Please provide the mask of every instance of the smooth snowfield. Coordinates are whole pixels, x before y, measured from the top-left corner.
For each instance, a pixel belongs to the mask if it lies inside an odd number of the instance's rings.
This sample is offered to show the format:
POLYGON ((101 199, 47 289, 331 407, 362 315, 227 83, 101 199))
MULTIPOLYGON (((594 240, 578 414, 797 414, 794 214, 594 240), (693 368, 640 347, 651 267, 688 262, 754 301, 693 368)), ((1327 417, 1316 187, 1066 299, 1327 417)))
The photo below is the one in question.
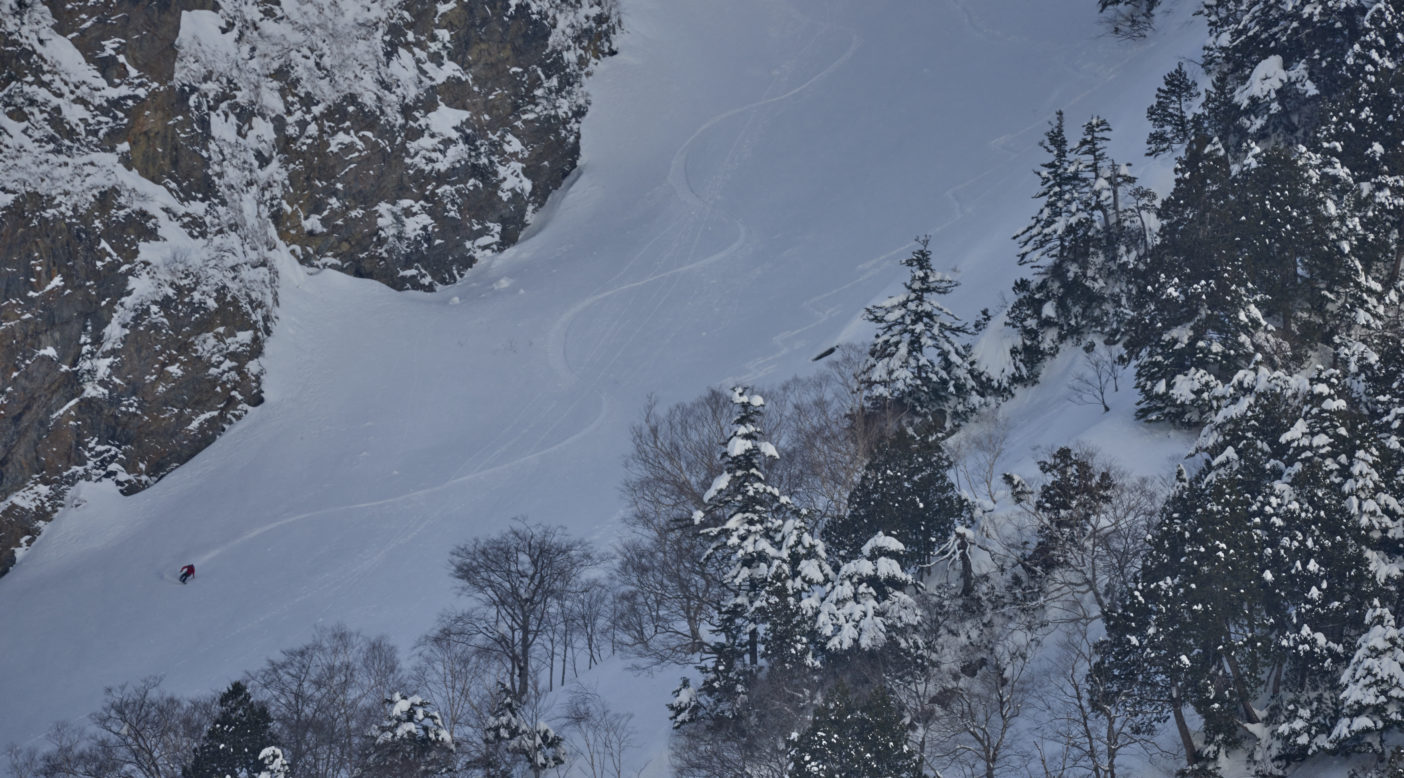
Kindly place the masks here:
MULTIPOLYGON (((284 263, 279 323, 266 355, 266 401, 208 450, 149 490, 125 499, 106 485, 84 487, 0 587, 0 742, 35 743, 54 720, 84 716, 101 704, 103 687, 160 673, 173 694, 209 693, 309 637, 314 625, 339 623, 410 646, 456 598, 446 563, 452 545, 503 529, 516 514, 566 527, 605 546, 616 534, 627 432, 650 392, 667 404, 734 381, 771 382, 814 369, 809 359, 837 341, 869 337, 858 318, 864 306, 897 289, 912 236, 930 231, 937 264, 964 282, 949 306, 966 318, 998 303, 1017 273, 1011 236, 1033 214, 1037 145, 1055 109, 1067 110, 1070 136, 1095 111, 1112 121, 1118 156, 1139 160, 1146 106, 1162 74, 1196 50, 1203 32, 1183 12, 1171 14, 1151 40, 1127 44, 1103 33, 1091 2, 787 0, 626 0, 620 50, 593 77, 581 170, 521 245, 474 270, 466 283, 432 294, 393 292, 374 283, 284 263), (185 563, 197 565, 196 579, 182 587, 175 577, 185 563)), ((1163 473, 1185 441, 1128 421, 1133 399, 1125 381, 1112 413, 1069 403, 1061 385, 1078 367, 1066 358, 1052 367, 1050 385, 1013 403, 1017 468, 1033 447, 1085 438, 1146 473, 1163 473)), ((677 673, 635 680, 617 662, 591 677, 615 708, 634 712, 648 774, 665 775, 663 703, 677 673)))

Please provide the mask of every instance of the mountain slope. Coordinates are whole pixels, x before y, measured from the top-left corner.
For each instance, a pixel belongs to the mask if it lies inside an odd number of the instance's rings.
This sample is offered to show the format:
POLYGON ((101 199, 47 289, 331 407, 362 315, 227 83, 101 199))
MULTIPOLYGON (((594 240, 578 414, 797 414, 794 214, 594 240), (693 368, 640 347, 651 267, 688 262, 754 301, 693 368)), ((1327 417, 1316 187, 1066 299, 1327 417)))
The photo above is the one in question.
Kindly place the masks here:
MULTIPOLYGON (((1130 44, 1102 34, 1091 7, 1000 0, 911 4, 637 0, 623 4, 624 34, 589 86, 595 104, 583 125, 581 170, 521 245, 479 265, 464 282, 436 293, 400 292, 333 272, 310 273, 287 258, 281 259, 280 317, 266 350, 265 402, 210 448, 145 493, 123 498, 108 486, 86 486, 0 585, 0 700, 0 741, 34 741, 53 719, 79 717, 99 704, 102 687, 159 672, 173 693, 207 692, 308 636, 314 624, 340 622, 410 644, 454 598, 445 562, 450 545, 501 529, 514 514, 561 525, 603 542, 613 536, 620 501, 615 492, 629 427, 650 392, 669 403, 732 380, 777 380, 810 368, 809 358, 839 340, 867 337, 857 318, 863 306, 896 286, 910 237, 931 231, 937 268, 955 268, 964 285, 952 307, 967 319, 997 302, 1017 274, 1009 238, 1030 216, 1038 140, 1054 110, 1064 108, 1074 122, 1100 111, 1117 130, 1117 155, 1133 159, 1144 135, 1143 108, 1162 74, 1197 47, 1203 31, 1174 13, 1148 41, 1130 44), (175 569, 189 561, 199 569, 190 587, 173 583, 175 569)), ((1112 415, 1069 404, 1061 384, 1077 367, 1067 359, 1049 369, 1044 388, 1013 402, 1017 453, 1082 435, 1145 470, 1159 474, 1184 443, 1133 425, 1125 388, 1112 415)), ((653 681, 657 697, 633 692, 621 676, 600 678, 605 693, 638 715, 656 751, 666 677, 653 681)))
POLYGON ((64 501, 67 487, 86 478, 109 478, 133 494, 189 459, 262 399, 260 355, 277 313, 275 256, 285 252, 309 268, 331 267, 402 289, 431 289, 458 281, 477 258, 508 247, 577 163, 579 123, 588 104, 580 85, 593 62, 608 51, 616 20, 608 3, 556 0, 450 3, 335 0, 153 4, 106 0, 43 4, 6 1, 0 7, 0 152, 11 166, 0 184, 0 305, 0 363, 11 367, 0 395, 0 576, 64 501))

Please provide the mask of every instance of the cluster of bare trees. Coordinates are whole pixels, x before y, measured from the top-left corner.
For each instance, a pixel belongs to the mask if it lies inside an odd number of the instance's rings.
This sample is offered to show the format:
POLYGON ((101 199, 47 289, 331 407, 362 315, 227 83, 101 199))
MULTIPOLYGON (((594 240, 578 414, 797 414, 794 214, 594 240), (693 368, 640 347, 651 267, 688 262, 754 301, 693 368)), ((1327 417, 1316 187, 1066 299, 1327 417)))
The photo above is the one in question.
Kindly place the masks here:
POLYGON ((558 676, 563 684, 569 668, 578 674, 582 652, 587 670, 606 654, 610 641, 610 599, 607 584, 592 572, 602 564, 602 556, 584 541, 569 537, 562 528, 531 524, 520 518, 503 534, 474 540, 451 551, 452 572, 471 606, 447 617, 439 630, 445 635, 508 668, 507 684, 518 699, 526 699, 540 679, 538 669, 544 664, 548 689, 558 676))
MULTIPOLYGON (((373 733, 407 689, 424 700, 453 744, 451 759, 440 753, 423 765, 426 774, 500 778, 533 771, 530 756, 484 739, 499 689, 505 689, 531 729, 553 716, 560 720, 571 762, 560 774, 597 778, 625 776, 626 753, 633 747, 630 718, 610 710, 601 697, 578 687, 562 701, 549 698, 549 691, 613 653, 615 600, 603 571, 604 557, 590 545, 559 528, 517 520, 504 533, 467 542, 451 551, 451 573, 458 579, 468 607, 444 614, 435 628, 416 643, 410 663, 402 663, 397 646, 385 637, 369 637, 342 626, 315 629, 311 641, 285 651, 245 677, 246 685, 272 718, 271 738, 284 753, 291 778, 350 778, 367 775, 376 745, 373 733)), ((10 749, 9 767, 15 778, 204 778, 188 775, 192 755, 214 720, 215 696, 187 700, 161 691, 159 677, 109 689, 103 707, 89 718, 91 726, 56 724, 43 745, 10 749)))
POLYGON ((316 629, 310 642, 282 653, 249 675, 249 684, 256 697, 265 703, 273 717, 275 738, 300 778, 338 778, 355 775, 367 760, 370 743, 367 734, 384 716, 384 699, 407 687, 407 678, 394 645, 385 637, 370 638, 341 626, 316 629))
MULTIPOLYGON (((275 740, 295 766, 297 778, 342 778, 360 774, 373 744, 367 734, 385 715, 384 701, 393 692, 406 687, 407 677, 394 646, 386 638, 370 638, 340 626, 316 629, 310 642, 286 651, 247 676, 247 683, 272 715, 275 740)), ((63 723, 52 728, 43 747, 10 748, 10 771, 17 778, 187 778, 192 756, 214 719, 215 695, 186 700, 162 691, 160 677, 153 677, 107 689, 104 706, 90 717, 90 728, 63 723)))
POLYGON ((213 699, 186 700, 164 693, 160 688, 160 679, 152 677, 136 682, 106 689, 104 705, 90 717, 91 727, 86 728, 65 722, 55 725, 48 733, 43 747, 9 748, 10 772, 17 778, 139 776, 143 778, 178 778, 213 715, 213 699))

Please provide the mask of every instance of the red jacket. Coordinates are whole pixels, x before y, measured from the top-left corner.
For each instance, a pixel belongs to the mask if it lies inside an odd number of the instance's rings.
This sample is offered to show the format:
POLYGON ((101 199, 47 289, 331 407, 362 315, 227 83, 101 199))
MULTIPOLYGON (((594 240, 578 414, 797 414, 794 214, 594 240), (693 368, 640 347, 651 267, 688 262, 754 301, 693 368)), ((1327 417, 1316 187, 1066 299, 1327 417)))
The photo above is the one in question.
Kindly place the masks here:
POLYGON ((188 575, 193 576, 195 572, 195 568, 193 564, 188 564, 181 568, 180 572, 184 575, 188 575))

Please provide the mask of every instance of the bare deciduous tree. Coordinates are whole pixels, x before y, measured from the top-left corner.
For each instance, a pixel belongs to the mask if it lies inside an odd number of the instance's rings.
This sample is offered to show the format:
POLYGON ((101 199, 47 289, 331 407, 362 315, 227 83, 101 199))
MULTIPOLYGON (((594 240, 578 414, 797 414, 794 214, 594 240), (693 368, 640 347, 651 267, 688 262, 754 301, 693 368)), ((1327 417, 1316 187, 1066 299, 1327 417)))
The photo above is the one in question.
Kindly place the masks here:
POLYGON ((1139 728, 1135 716, 1116 700, 1102 693, 1090 671, 1096 659, 1091 622, 1067 625, 1050 660, 1051 672, 1045 692, 1036 698, 1043 726, 1038 734, 1038 748, 1046 777, 1073 775, 1095 778, 1115 778, 1126 773, 1120 769, 1127 753, 1162 754, 1154 739, 1139 728))
POLYGON ((679 662, 699 652, 704 644, 704 630, 723 595, 717 562, 706 558, 708 543, 694 528, 691 514, 703 505, 702 497, 721 468, 717 445, 726 438, 732 412, 728 397, 713 389, 695 400, 660 411, 652 398, 646 406, 642 420, 631 429, 632 450, 625 463, 626 476, 622 491, 630 507, 624 519, 630 535, 621 543, 614 572, 620 599, 619 639, 643 667, 679 662))
POLYGON ((587 671, 612 653, 614 619, 616 606, 614 593, 607 581, 597 577, 593 577, 586 580, 567 604, 566 616, 573 638, 570 643, 572 670, 578 675, 578 649, 584 648, 587 671))
POLYGON ((110 778, 115 775, 136 778, 178 778, 213 716, 211 700, 188 701, 160 691, 161 677, 151 676, 136 682, 106 689, 103 707, 89 717, 93 728, 85 728, 65 722, 56 723, 46 735, 47 747, 42 749, 11 747, 8 752, 11 773, 17 778, 110 778))
POLYGON ((509 671, 509 687, 519 701, 524 701, 532 687, 533 671, 541 649, 541 642, 569 599, 577 594, 588 572, 599 564, 599 556, 585 541, 569 537, 562 528, 533 524, 518 518, 506 532, 460 545, 450 553, 452 573, 460 582, 460 590, 476 605, 454 621, 456 637, 498 657, 509 671))
POLYGON ((584 577, 549 613, 546 633, 548 674, 548 690, 554 688, 557 681, 562 686, 566 685, 568 673, 579 676, 582 649, 585 655, 585 665, 587 670, 606 656, 605 647, 613 628, 614 593, 604 579, 594 576, 584 577))
POLYGON ((492 658, 457 639, 449 622, 442 619, 437 627, 418 642, 415 652, 416 661, 410 673, 411 687, 432 703, 442 716, 445 728, 458 744, 474 738, 480 732, 490 706, 489 694, 496 669, 492 658))
POLYGON ((620 642, 642 668, 681 662, 701 651, 704 645, 704 627, 721 597, 719 580, 708 568, 704 556, 707 546, 704 538, 689 526, 670 527, 655 525, 649 529, 652 535, 631 537, 621 542, 615 574, 619 588, 617 629, 620 642))
POLYGON ((298 778, 346 778, 356 774, 367 753, 366 733, 380 720, 382 701, 393 692, 405 687, 395 647, 385 637, 371 639, 339 625, 329 628, 317 628, 310 643, 286 651, 250 676, 249 681, 257 696, 265 701, 274 720, 275 736, 298 778))
POLYGON ((1069 399, 1077 405, 1100 405, 1105 413, 1111 410, 1107 400, 1109 392, 1119 392, 1119 378, 1125 367, 1122 357, 1122 349, 1118 346, 1098 345, 1089 343, 1083 354, 1084 367, 1070 383, 1069 399))
POLYGON ((99 732, 95 743, 109 763, 117 766, 119 771, 148 778, 178 778, 195 747, 200 741, 206 722, 192 720, 188 703, 172 695, 162 693, 159 689, 161 678, 152 676, 135 683, 106 689, 104 706, 90 718, 99 732))
POLYGON ((117 772, 118 766, 110 761, 105 754, 92 743, 91 734, 82 727, 68 722, 57 722, 46 734, 44 748, 11 746, 8 750, 9 771, 14 778, 104 778, 117 772))
POLYGON ((952 678, 952 683, 936 694, 930 734, 926 742, 928 760, 937 765, 946 765, 968 777, 995 778, 1014 762, 1022 766, 1029 758, 1012 739, 1014 727, 1029 699, 1029 689, 1025 673, 1028 668, 1030 648, 1017 638, 992 641, 981 654, 981 661, 963 666, 952 678))
POLYGON ((624 778, 626 755, 635 747, 631 715, 612 711, 598 693, 578 686, 572 693, 567 704, 565 719, 568 729, 568 741, 573 745, 574 763, 577 771, 592 778, 624 778))
POLYGON ((999 497, 1002 471, 1000 466, 1006 455, 1011 429, 1010 423, 994 408, 980 413, 966 423, 947 443, 947 449, 956 466, 956 474, 960 486, 976 499, 987 501, 991 505, 997 504, 999 497))

